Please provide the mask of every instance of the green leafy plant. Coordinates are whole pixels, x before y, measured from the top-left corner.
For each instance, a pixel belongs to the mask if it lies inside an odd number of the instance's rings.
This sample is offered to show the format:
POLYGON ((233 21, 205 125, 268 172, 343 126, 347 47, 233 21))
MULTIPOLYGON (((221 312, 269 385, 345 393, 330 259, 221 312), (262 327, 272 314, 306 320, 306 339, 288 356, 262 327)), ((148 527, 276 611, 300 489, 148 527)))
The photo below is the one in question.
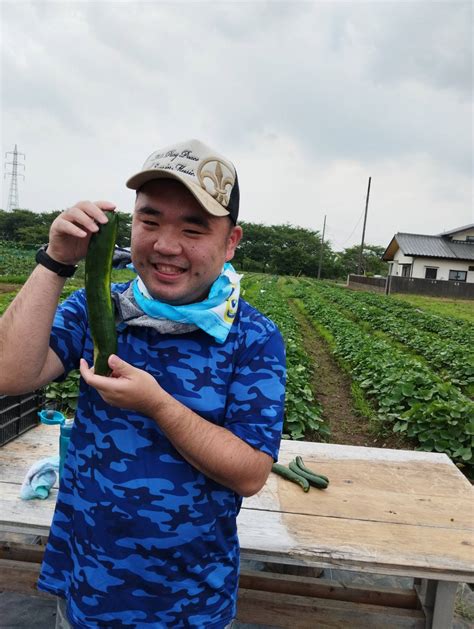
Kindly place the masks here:
POLYGON ((321 406, 315 398, 311 386, 310 380, 314 365, 304 349, 304 341, 298 324, 278 284, 276 276, 253 275, 244 277, 244 296, 248 301, 276 323, 284 339, 286 351, 287 369, 287 378, 284 427, 283 437, 294 439, 303 439, 309 431, 317 432, 322 440, 326 440, 330 433, 328 424, 323 420, 321 406))
POLYGON ((474 392, 474 352, 468 350, 474 345, 474 327, 461 321, 456 324, 449 318, 423 314, 403 303, 401 307, 389 299, 374 294, 354 292, 322 284, 317 290, 327 300, 337 305, 354 320, 364 323, 368 331, 380 331, 425 359, 430 368, 440 373, 443 379, 456 385, 468 395, 474 392))
POLYGON ((66 414, 74 413, 77 407, 79 392, 79 387, 80 373, 78 369, 70 372, 66 379, 61 382, 53 382, 45 387, 45 397, 48 406, 52 406, 56 409, 66 414))
POLYGON ((464 395, 452 382, 444 380, 425 363, 395 346, 389 340, 367 331, 366 327, 352 319, 353 310, 347 301, 342 308, 327 299, 327 287, 316 284, 301 284, 298 295, 312 317, 329 331, 334 340, 334 354, 350 365, 352 377, 377 405, 379 421, 384 425, 391 425, 394 432, 402 432, 417 442, 420 450, 444 452, 455 461, 470 468, 474 463, 473 446, 474 424, 474 402, 464 395))

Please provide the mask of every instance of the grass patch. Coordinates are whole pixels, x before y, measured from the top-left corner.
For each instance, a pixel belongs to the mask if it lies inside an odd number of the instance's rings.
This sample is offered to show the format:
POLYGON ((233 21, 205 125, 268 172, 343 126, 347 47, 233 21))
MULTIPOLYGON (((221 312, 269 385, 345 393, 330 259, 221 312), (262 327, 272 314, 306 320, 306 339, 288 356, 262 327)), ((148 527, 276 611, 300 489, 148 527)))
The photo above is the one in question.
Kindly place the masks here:
POLYGON ((443 316, 448 316, 461 319, 466 320, 474 324, 474 300, 465 300, 445 298, 438 298, 425 296, 396 294, 392 299, 408 302, 413 306, 429 312, 443 316))
POLYGON ((111 279, 113 283, 120 283, 135 279, 138 276, 135 272, 129 269, 112 269, 112 275, 111 279))
MULTIPOLYGON (((84 287, 84 278, 82 270, 80 266, 76 275, 66 281, 60 296, 60 301, 64 300, 77 290, 84 287)), ((121 269, 119 270, 112 270, 112 283, 118 283, 125 282, 134 279, 137 274, 128 269, 121 269)), ((19 289, 14 291, 0 294, 0 315, 3 314, 18 292, 19 289)), ((29 276, 17 275, 6 275, 0 277, 0 284, 16 284, 21 285, 25 283, 29 276)))
POLYGON ((13 300, 16 295, 16 291, 12 293, 5 293, 1 295, 0 296, 0 315, 4 313, 4 312, 13 300))
MULTIPOLYGON (((335 344, 334 339, 330 332, 323 326, 318 322, 313 319, 308 313, 303 303, 300 299, 296 298, 292 298, 294 303, 298 308, 302 314, 304 314, 308 321, 310 321, 311 325, 324 340, 332 352, 335 348, 335 344)), ((348 372, 348 368, 344 370, 348 372)))
POLYGON ((474 621, 474 598, 472 594, 469 589, 469 585, 462 583, 458 588, 455 603, 455 607, 454 609, 455 613, 467 621, 474 621))
MULTIPOLYGON (((363 391, 356 381, 352 380, 351 383, 351 390, 355 411, 360 415, 367 418, 369 421, 371 429, 373 429, 374 433, 379 432, 381 426, 378 420, 374 409, 365 397, 363 391)), ((348 371, 349 375, 350 371, 348 371)))
POLYGON ((0 276, 0 283, 5 284, 24 284, 28 278, 28 275, 16 275, 10 274, 8 275, 4 275, 0 276))

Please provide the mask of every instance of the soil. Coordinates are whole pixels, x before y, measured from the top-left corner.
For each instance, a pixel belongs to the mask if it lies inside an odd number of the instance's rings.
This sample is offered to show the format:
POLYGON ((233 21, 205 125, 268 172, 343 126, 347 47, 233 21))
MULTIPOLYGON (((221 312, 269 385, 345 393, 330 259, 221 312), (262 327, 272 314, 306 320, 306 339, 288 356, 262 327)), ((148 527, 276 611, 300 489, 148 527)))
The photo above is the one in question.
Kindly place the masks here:
POLYGON ((9 293, 18 291, 22 288, 23 284, 16 284, 0 283, 0 294, 9 293))
MULTIPOLYGON (((329 439, 330 443, 361 446, 382 447, 400 449, 414 449, 414 445, 396 434, 381 434, 372 421, 355 409, 351 386, 351 379, 339 366, 326 342, 294 303, 290 300, 290 305, 299 323, 305 343, 305 349, 316 366, 312 376, 312 385, 313 393, 323 409, 322 415, 330 427, 331 435, 329 439)), ((319 433, 310 433, 304 436, 307 441, 320 441, 319 433)))

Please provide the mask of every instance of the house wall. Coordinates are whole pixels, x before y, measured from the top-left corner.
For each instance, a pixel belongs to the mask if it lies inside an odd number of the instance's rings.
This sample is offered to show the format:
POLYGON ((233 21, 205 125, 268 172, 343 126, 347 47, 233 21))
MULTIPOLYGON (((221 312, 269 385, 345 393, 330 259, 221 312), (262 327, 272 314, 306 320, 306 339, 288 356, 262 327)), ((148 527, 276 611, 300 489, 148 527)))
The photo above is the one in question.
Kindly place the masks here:
POLYGON ((470 283, 474 283, 474 271, 469 271, 469 267, 474 267, 474 261, 470 262, 466 261, 450 260, 435 258, 415 258, 413 264, 411 277, 416 278, 425 278, 425 273, 426 267, 438 268, 436 279, 439 280, 449 280, 449 270, 468 271, 466 282, 470 283))
POLYGON ((399 248, 393 257, 393 262, 389 262, 389 275, 398 276, 402 274, 402 265, 407 264, 413 264, 413 257, 409 256, 405 256, 399 248))
MULTIPOLYGON (((411 264, 410 277, 424 279, 425 275, 426 267, 438 268, 436 280, 449 280, 449 272, 452 270, 463 271, 467 271, 466 283, 474 283, 474 271, 469 271, 470 267, 474 267, 474 261, 464 261, 450 260, 439 258, 428 258, 405 256, 399 248, 394 257, 393 262, 389 262, 389 275, 396 276, 402 276, 402 266, 405 264, 411 264)), ((474 230, 467 230, 464 235, 469 235, 469 231, 473 232, 474 236, 474 230)))
POLYGON ((468 236, 474 238, 474 228, 470 228, 472 229, 465 230, 452 235, 451 238, 454 240, 466 240, 468 236))

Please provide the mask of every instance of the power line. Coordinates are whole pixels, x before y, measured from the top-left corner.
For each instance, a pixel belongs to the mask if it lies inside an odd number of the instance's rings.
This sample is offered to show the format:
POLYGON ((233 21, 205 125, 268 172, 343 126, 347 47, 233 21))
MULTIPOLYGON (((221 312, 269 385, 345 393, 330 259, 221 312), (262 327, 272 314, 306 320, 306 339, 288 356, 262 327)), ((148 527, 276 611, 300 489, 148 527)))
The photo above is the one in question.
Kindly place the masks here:
MULTIPOLYGON (((344 246, 350 239, 356 230, 361 220, 364 215, 364 211, 363 210, 358 220, 350 234, 340 246, 342 248, 344 248, 344 246)), ((332 229, 332 225, 328 225, 329 228, 332 229)))
POLYGON ((7 208, 8 212, 19 208, 18 183, 18 176, 25 178, 23 173, 18 173, 18 167, 25 168, 24 164, 18 162, 18 156, 23 156, 25 159, 25 154, 18 152, 16 143, 13 151, 5 153, 5 159, 9 155, 13 155, 13 161, 9 162, 5 162, 5 167, 12 166, 12 172, 4 172, 4 178, 8 175, 12 176, 11 177, 10 187, 7 208))

